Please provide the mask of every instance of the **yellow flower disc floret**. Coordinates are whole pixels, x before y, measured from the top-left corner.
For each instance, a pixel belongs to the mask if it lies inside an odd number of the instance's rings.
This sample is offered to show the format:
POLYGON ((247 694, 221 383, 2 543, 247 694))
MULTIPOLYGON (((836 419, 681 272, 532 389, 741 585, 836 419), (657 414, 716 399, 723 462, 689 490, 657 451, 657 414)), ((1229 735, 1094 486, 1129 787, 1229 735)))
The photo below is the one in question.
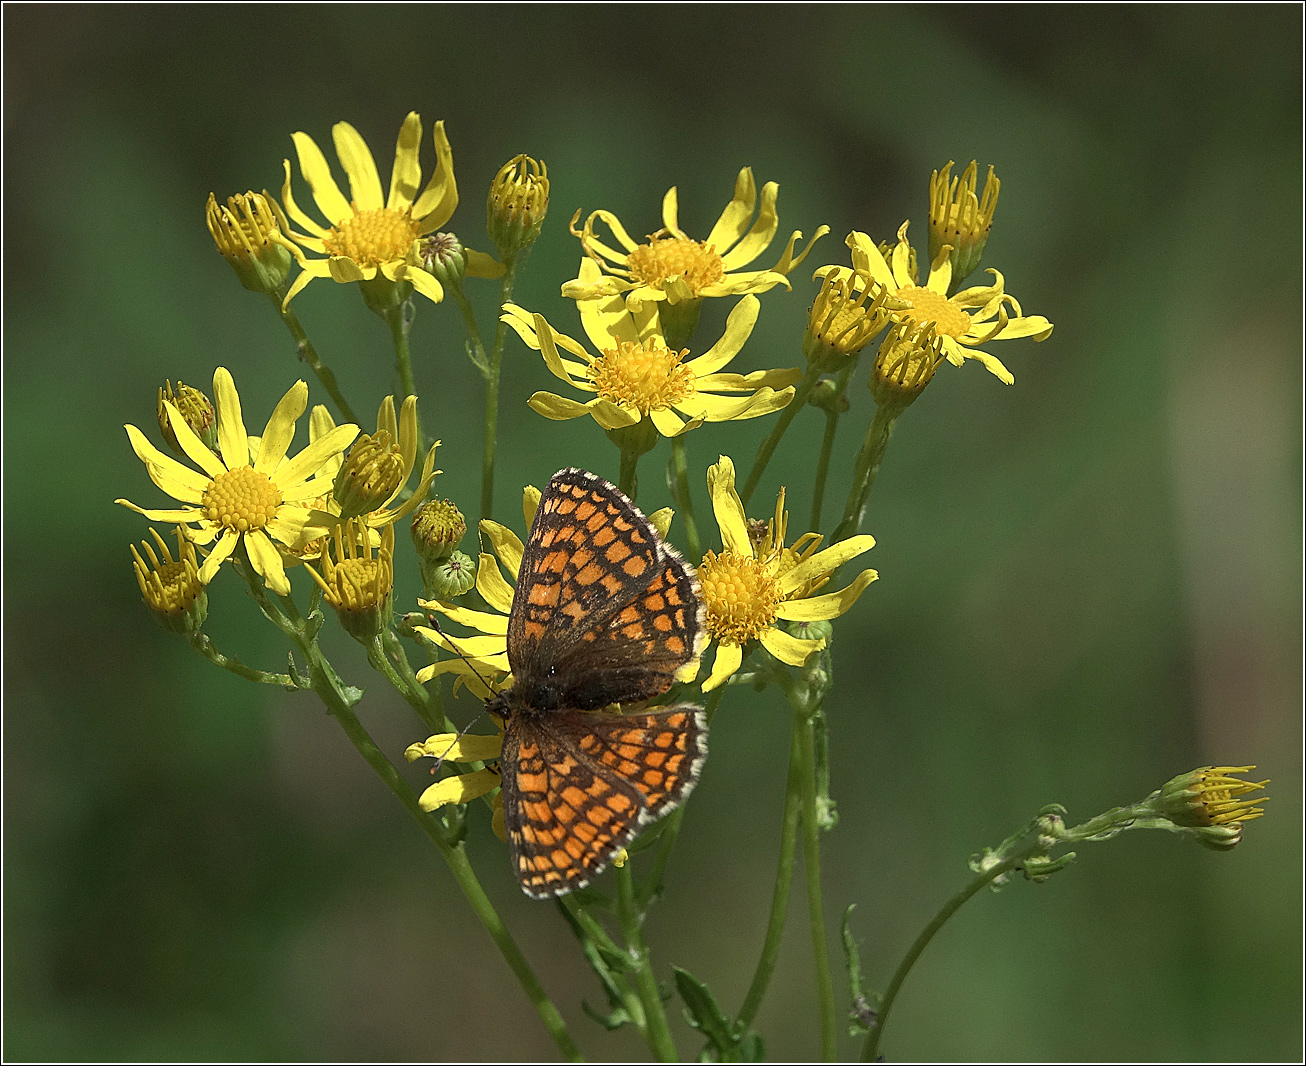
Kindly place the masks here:
POLYGON ((374 267, 386 262, 404 259, 420 228, 419 222, 411 217, 408 211, 399 211, 387 208, 379 208, 374 210, 359 212, 335 225, 321 241, 330 255, 349 258, 363 267, 374 267))
POLYGON ((706 613, 706 625, 711 636, 720 641, 741 645, 756 637, 775 621, 782 595, 774 567, 749 555, 726 550, 719 554, 708 551, 698 571, 706 613))
POLYGON ((924 287, 913 286, 900 289, 896 294, 899 298, 910 302, 911 307, 897 313, 901 317, 922 324, 934 321, 937 334, 957 338, 972 330, 972 321, 965 311, 948 299, 946 295, 924 287))
POLYGON ((698 296, 702 289, 721 280, 726 275, 722 258, 713 248, 691 238, 679 237, 664 238, 654 235, 648 243, 637 247, 628 254, 627 266, 634 278, 642 284, 658 287, 670 279, 679 276, 684 278, 694 296, 698 296))
POLYGON ((264 528, 273 517, 283 501, 281 492, 268 476, 248 466, 242 466, 219 474, 203 493, 202 504, 205 518, 219 526, 242 533, 264 528))
POLYGON ((589 367, 589 375, 600 397, 616 404, 623 404, 636 409, 643 415, 681 403, 695 394, 696 388, 694 370, 682 362, 689 350, 675 352, 668 349, 653 337, 640 344, 621 340, 616 348, 604 349, 602 355, 592 361, 589 367))

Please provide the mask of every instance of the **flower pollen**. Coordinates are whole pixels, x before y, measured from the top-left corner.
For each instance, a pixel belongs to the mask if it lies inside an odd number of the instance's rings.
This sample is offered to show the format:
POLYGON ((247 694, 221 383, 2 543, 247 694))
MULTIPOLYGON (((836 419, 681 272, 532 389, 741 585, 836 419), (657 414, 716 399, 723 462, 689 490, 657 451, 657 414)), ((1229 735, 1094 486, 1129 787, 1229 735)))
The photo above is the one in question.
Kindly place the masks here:
POLYGON ((724 550, 720 555, 709 550, 698 571, 706 613, 706 623, 709 633, 719 641, 741 645, 756 637, 775 621, 782 594, 772 566, 751 556, 724 550))
POLYGON ((683 277, 695 297, 704 288, 720 281, 726 275, 722 259, 713 247, 706 247, 704 243, 688 238, 652 235, 648 243, 637 247, 628 254, 627 266, 636 280, 644 284, 656 287, 677 276, 683 277))
POLYGON ((274 516, 283 501, 281 492, 266 474, 259 472, 248 466, 243 466, 225 472, 216 477, 203 494, 202 503, 205 518, 217 525, 243 533, 265 527, 274 516))
POLYGON ((602 355, 591 362, 588 372, 600 396, 614 403, 637 409, 642 415, 683 402, 696 392, 694 371, 682 362, 689 349, 673 352, 650 338, 643 345, 625 341, 619 342, 618 347, 604 350, 602 355))
POLYGON ((896 314, 902 317, 922 324, 933 321, 937 334, 957 338, 963 336, 972 328, 971 318, 960 307, 949 301, 946 296, 924 287, 914 286, 900 289, 896 294, 899 298, 910 302, 910 307, 896 314))
POLYGON ((406 211, 379 208, 369 211, 359 212, 337 224, 322 241, 329 255, 348 258, 364 267, 374 267, 386 262, 404 259, 413 241, 417 237, 420 224, 406 211))

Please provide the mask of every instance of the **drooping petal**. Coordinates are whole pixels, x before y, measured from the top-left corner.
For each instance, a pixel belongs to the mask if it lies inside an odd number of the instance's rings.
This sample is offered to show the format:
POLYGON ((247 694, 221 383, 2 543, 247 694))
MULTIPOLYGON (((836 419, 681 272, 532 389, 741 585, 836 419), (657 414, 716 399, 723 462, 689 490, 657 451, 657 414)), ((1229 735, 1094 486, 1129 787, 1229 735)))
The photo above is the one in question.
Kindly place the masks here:
POLYGON ((759 314, 760 302, 755 296, 747 295, 738 301, 729 314, 723 335, 707 352, 685 364, 698 377, 714 373, 729 363, 738 353, 751 335, 759 314))
POLYGON ((650 411, 649 417, 661 436, 668 438, 674 438, 689 430, 702 424, 702 418, 697 419, 694 425, 690 426, 673 411, 666 408, 659 408, 650 411))
POLYGON ((686 236, 678 225, 678 189, 673 185, 664 196, 662 207, 662 216, 665 228, 675 236, 681 238, 686 236))
POLYGON ((443 302, 444 290, 442 283, 431 274, 424 270, 405 263, 399 272, 403 279, 411 283, 416 291, 434 303, 439 303, 443 302))
POLYGON ((412 205, 416 197, 421 178, 420 151, 422 125, 418 112, 410 112, 404 120, 396 142, 395 157, 386 205, 388 209, 402 212, 412 205))
POLYGON ((263 473, 270 474, 276 470, 284 458, 295 433, 297 420, 307 407, 308 387, 302 379, 292 386, 278 403, 271 416, 262 435, 254 469, 263 473))
POLYGON ((750 167, 743 167, 736 178, 733 197, 713 227, 704 243, 722 254, 736 243, 746 232, 755 208, 757 199, 755 181, 750 167))
POLYGON ((696 386, 700 392, 732 392, 753 391, 763 387, 782 389, 798 383, 803 375, 802 369, 794 368, 755 371, 747 374, 721 373, 706 375, 697 379, 696 386))
POLYGON ((783 601, 777 608, 777 617, 789 621, 807 621, 828 620, 843 615, 856 601, 867 586, 878 578, 877 570, 868 569, 861 572, 851 584, 839 592, 793 600, 783 601))
MULTIPOLYGON (((301 226, 306 229, 317 238, 320 244, 320 239, 329 235, 330 229, 308 216, 298 205, 294 198, 291 183, 291 168, 289 159, 283 159, 284 179, 282 193, 282 201, 288 214, 301 226)), ((301 252, 295 256, 303 265, 304 259, 301 252)), ((295 253, 296 249, 292 247, 290 250, 295 253)))
POLYGON ((569 341, 571 346, 581 347, 570 338, 562 337, 554 332, 542 315, 536 314, 533 319, 535 335, 538 339, 538 347, 550 372, 556 377, 573 386, 592 389, 592 385, 582 377, 579 381, 569 368, 567 362, 562 359, 557 349, 557 340, 569 341))
POLYGON ((480 522, 481 533, 488 539, 496 554, 516 580, 518 575, 524 550, 522 542, 512 530, 492 520, 486 519, 480 522))
POLYGON ((458 204, 458 196, 451 148, 442 120, 436 123, 433 136, 437 157, 437 166, 428 185, 413 205, 412 217, 420 222, 419 234, 425 234, 441 227, 450 219, 458 204))
POLYGON ((647 516, 650 522, 664 540, 666 539, 675 513, 673 508, 665 507, 655 511, 647 516))
POLYGON ((488 279, 495 279, 503 276, 506 271, 506 266, 495 259, 490 255, 464 246, 464 252, 466 260, 465 273, 469 276, 488 279))
POLYGON ((749 232, 727 253, 723 254, 723 266, 728 272, 744 266, 761 254, 772 243, 778 228, 778 216, 776 205, 778 194, 778 183, 769 181, 762 189, 760 209, 757 218, 749 232))
POLYGON ((236 530, 226 529, 213 547, 199 570, 199 578, 202 583, 206 584, 210 583, 223 562, 232 554, 241 535, 236 530))
POLYGON ((860 273, 868 274, 892 293, 897 292, 899 286, 889 265, 879 251, 877 246, 867 234, 854 230, 848 236, 845 242, 852 252, 853 269, 860 273))
POLYGON ((871 535, 865 534, 851 537, 815 553, 781 576, 778 582, 782 595, 790 595, 810 582, 827 574, 873 546, 875 541, 871 535))
POLYGON ((430 812, 449 804, 465 804, 493 790, 500 782, 500 774, 487 768, 469 774, 457 775, 445 778, 423 791, 418 800, 421 809, 430 812))
POLYGON ((476 588, 488 605, 506 615, 510 611, 514 594, 513 586, 504 579, 494 555, 482 552, 479 557, 476 579, 476 588))
POLYGON ((327 261, 329 276, 338 283, 347 284, 363 280, 369 280, 376 276, 377 270, 375 266, 364 267, 351 258, 340 256, 332 256, 327 261))
POLYGON ((335 124, 332 130, 336 152, 349 180, 354 212, 359 213, 377 210, 383 208, 382 189, 374 158, 364 139, 350 123, 342 121, 335 124))
POLYGON ((228 470, 250 465, 248 435, 243 422, 239 397, 231 375, 225 367, 218 367, 215 371, 213 382, 214 402, 217 412, 218 439, 221 456, 228 470))
POLYGON ((310 186, 315 202, 329 223, 334 226, 343 220, 352 217, 353 213, 348 201, 341 192, 320 149, 312 138, 300 131, 292 135, 298 158, 301 173, 310 186))
POLYGON ((950 338, 944 338, 943 347, 948 360, 955 365, 961 365, 965 359, 973 359, 979 362, 991 373, 1006 385, 1014 385, 1014 376, 998 358, 980 349, 965 346, 950 338))
POLYGON ((739 644, 731 643, 718 643, 717 650, 709 676, 702 684, 701 688, 702 692, 708 692, 722 684, 737 671, 742 663, 742 649, 739 644))
POLYGON ((251 530, 244 535, 246 548, 254 569, 263 579, 266 586, 280 596, 289 596, 291 592, 290 583, 286 575, 280 553, 262 530, 251 530))
POLYGON ((532 485, 526 485, 523 490, 522 504, 526 527, 529 530, 533 524, 534 520, 542 494, 540 490, 532 485))
POLYGON ((801 666, 815 653, 821 650, 826 644, 824 639, 807 639, 797 638, 773 626, 769 626, 758 635, 759 642, 773 657, 791 666, 801 666))
POLYGON ((630 236, 618 218, 611 212, 601 209, 593 212, 586 222, 585 229, 586 238, 584 242, 587 250, 592 249, 611 261, 624 266, 627 261, 627 254, 616 251, 596 239, 593 232, 593 224, 595 220, 603 221, 609 228, 616 240, 625 248, 627 253, 636 249, 639 245, 630 236))
MULTIPOLYGON (((455 693, 459 682, 464 683, 480 700, 488 699, 493 693, 473 666, 459 657, 442 660, 422 668, 416 672, 416 679, 421 683, 425 683, 435 677, 448 673, 455 674, 455 693)), ((499 656, 492 656, 475 660, 490 673, 501 672, 505 673, 509 670, 506 654, 499 656)))
POLYGON ((568 420, 592 414, 592 410, 589 404, 551 393, 541 391, 533 394, 528 400, 528 404, 533 410, 547 418, 557 421, 568 420))
POLYGON ((197 508, 159 509, 143 508, 123 498, 117 498, 114 503, 125 507, 153 521, 176 523, 184 523, 200 521, 204 516, 203 511, 197 508))
POLYGON ((822 237, 830 232, 830 227, 824 224, 819 226, 800 254, 795 258, 793 254, 796 243, 802 236, 802 232, 798 230, 793 231, 780 258, 772 269, 776 272, 786 275, 803 263, 816 244, 822 237))
POLYGON ((404 758, 410 762, 423 757, 430 757, 449 761, 465 763, 497 759, 502 752, 503 738, 502 734, 486 735, 442 733, 430 737, 425 741, 411 745, 404 751, 404 758))
POLYGON ((791 387, 778 391, 763 387, 750 396, 738 399, 699 394, 684 405, 678 405, 683 410, 690 410, 689 404, 696 404, 694 408, 704 420, 714 422, 749 419, 763 416, 788 406, 796 391, 791 387))
POLYGON ((752 556, 753 549, 748 533, 745 513, 742 502, 735 488, 735 472, 732 460, 724 455, 719 457, 718 462, 707 469, 707 481, 715 517, 720 530, 724 549, 743 555, 752 556))

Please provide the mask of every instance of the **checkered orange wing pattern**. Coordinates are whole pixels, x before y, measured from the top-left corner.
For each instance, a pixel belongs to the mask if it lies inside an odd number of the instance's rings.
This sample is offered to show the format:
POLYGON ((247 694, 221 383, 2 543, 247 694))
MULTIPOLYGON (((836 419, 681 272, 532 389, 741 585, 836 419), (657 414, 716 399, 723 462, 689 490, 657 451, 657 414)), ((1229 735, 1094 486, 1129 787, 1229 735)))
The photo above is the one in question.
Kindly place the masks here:
POLYGON ((548 898, 585 886, 645 826, 678 804, 693 787, 706 755, 706 724, 701 709, 687 704, 629 716, 560 710, 543 719, 519 715, 508 718, 503 757, 505 821, 513 863, 523 890, 534 898, 548 898))
POLYGON ((650 699, 668 690, 678 670, 697 659, 705 639, 704 614, 696 575, 631 501, 615 487, 587 471, 567 469, 554 476, 543 494, 525 547, 508 627, 508 656, 515 678, 539 680, 547 691, 522 695, 535 704, 597 709, 614 702, 627 703, 650 699))
POLYGON ((490 699, 489 708, 506 720, 501 768, 505 825, 514 867, 524 891, 535 899, 556 896, 586 885, 642 828, 681 802, 694 786, 706 755, 706 722, 701 709, 689 704, 627 714, 604 713, 609 704, 643 703, 663 693, 697 661, 705 638, 704 615, 697 575, 622 492, 588 471, 569 469, 555 475, 543 493, 524 550, 508 624, 507 649, 514 680, 511 688, 490 699))

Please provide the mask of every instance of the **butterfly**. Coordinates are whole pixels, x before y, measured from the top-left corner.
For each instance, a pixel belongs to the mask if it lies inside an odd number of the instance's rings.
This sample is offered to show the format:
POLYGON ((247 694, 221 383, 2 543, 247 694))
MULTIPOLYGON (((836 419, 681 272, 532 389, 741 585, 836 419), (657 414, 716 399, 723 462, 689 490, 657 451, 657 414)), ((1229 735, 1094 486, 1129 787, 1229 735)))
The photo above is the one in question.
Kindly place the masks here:
POLYGON ((694 787, 706 756, 707 724, 701 708, 687 703, 623 714, 604 712, 610 704, 645 703, 692 675, 705 641, 704 609, 697 574, 622 491, 588 471, 572 468, 555 473, 541 497, 524 549, 507 628, 507 652, 513 683, 486 701, 487 710, 503 719, 502 800, 511 861, 524 893, 536 899, 551 898, 585 886, 644 827, 680 804, 694 787))

